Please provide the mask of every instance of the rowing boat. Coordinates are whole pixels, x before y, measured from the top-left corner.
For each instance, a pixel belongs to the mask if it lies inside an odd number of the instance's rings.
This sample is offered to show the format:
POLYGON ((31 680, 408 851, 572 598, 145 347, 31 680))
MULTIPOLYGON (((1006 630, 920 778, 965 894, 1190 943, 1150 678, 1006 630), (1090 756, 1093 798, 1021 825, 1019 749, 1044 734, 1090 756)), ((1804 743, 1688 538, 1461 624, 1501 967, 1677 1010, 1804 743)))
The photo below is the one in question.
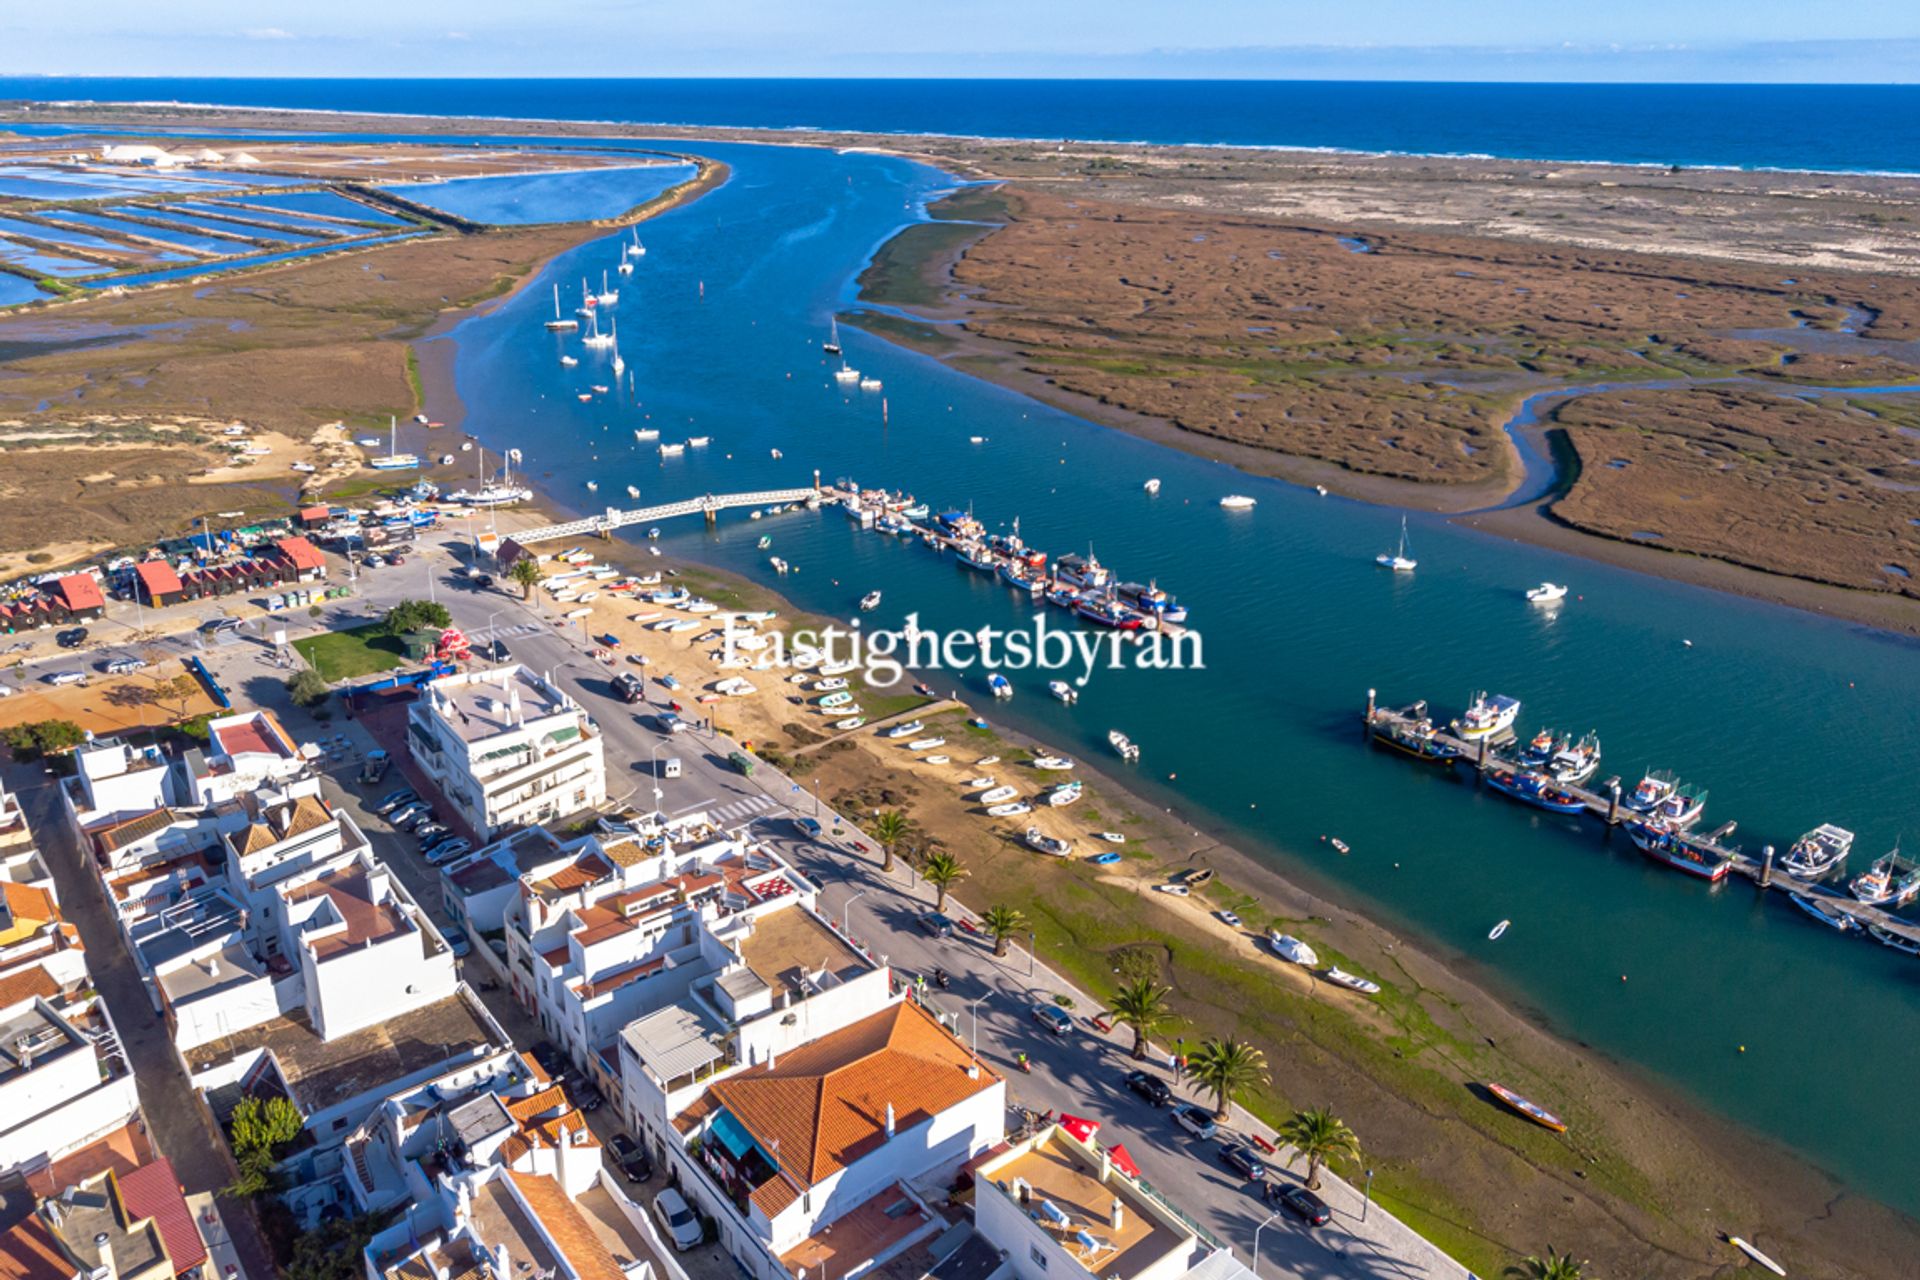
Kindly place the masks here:
POLYGON ((1566 1132, 1567 1124, 1556 1115, 1514 1091, 1500 1084, 1489 1082, 1486 1087, 1491 1094, 1501 1103, 1518 1114, 1544 1127, 1557 1132, 1566 1132))

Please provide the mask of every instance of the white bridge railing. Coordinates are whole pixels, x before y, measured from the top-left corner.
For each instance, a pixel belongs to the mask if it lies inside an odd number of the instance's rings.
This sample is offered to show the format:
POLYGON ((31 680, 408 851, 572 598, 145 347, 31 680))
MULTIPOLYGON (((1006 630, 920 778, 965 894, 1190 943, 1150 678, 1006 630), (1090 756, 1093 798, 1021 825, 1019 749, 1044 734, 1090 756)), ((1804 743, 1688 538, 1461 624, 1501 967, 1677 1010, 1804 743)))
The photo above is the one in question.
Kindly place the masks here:
POLYGON ((570 522, 532 529, 511 535, 513 541, 524 546, 536 543, 585 535, 603 535, 628 525, 647 524, 671 518, 699 513, 710 517, 724 509, 765 506, 801 501, 817 506, 824 492, 814 486, 738 494, 712 495, 630 511, 609 507, 602 514, 570 522))

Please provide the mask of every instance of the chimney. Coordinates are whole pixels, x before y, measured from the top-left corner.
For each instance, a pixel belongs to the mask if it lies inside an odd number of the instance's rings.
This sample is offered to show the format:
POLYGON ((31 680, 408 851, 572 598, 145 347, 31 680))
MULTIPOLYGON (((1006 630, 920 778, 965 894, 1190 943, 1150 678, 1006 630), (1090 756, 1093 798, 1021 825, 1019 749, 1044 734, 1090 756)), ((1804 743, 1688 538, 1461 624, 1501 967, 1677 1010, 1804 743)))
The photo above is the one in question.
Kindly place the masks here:
POLYGON ((1110 1208, 1109 1225, 1113 1231, 1118 1232, 1123 1229, 1124 1221, 1124 1207, 1120 1198, 1116 1197, 1112 1201, 1110 1208))
POLYGON ((1106 1148, 1102 1147, 1100 1151, 1099 1182, 1106 1183, 1110 1177, 1112 1165, 1111 1158, 1106 1148))
POLYGON ((456 1225, 464 1225, 469 1221, 471 1208, 471 1189, 468 1180, 463 1177, 457 1181, 456 1202, 456 1225))
POLYGON ((892 1102, 887 1102, 885 1117, 885 1130, 887 1138, 890 1139, 894 1137, 896 1128, 895 1111, 892 1102))
POLYGON ((103 1275, 107 1280, 117 1280, 117 1275, 110 1238, 106 1232, 95 1234, 93 1242, 99 1259, 95 1274, 103 1275))

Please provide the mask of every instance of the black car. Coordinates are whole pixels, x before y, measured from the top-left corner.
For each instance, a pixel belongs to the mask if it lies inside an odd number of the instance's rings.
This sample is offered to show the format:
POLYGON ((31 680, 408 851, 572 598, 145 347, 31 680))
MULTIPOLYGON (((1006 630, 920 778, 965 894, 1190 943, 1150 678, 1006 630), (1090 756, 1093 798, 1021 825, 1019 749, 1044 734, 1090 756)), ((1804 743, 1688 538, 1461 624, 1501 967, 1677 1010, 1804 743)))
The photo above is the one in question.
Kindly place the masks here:
POLYGON ((608 1142, 616 1163, 629 1182, 639 1183, 649 1181, 653 1174, 653 1168, 650 1160, 643 1148, 631 1137, 624 1133, 615 1133, 608 1142))
POLYGON ((561 1078, 564 1074, 567 1060, 560 1050, 549 1041, 543 1040, 532 1045, 530 1052, 534 1059, 542 1069, 555 1079, 561 1078))
POLYGON ((611 683, 614 693, 625 702, 630 704, 640 701, 644 696, 644 686, 642 681, 630 673, 622 672, 614 677, 611 683))
POLYGON ((1124 1077, 1125 1085, 1154 1107, 1165 1107, 1173 1101, 1173 1092, 1164 1080, 1143 1070, 1134 1070, 1124 1077))
POLYGON ((1264 1181, 1269 1171, 1257 1153, 1248 1146, 1240 1143, 1230 1143, 1220 1148, 1219 1155, 1222 1163, 1234 1170, 1250 1181, 1264 1181))
POLYGON ((1310 1226, 1324 1226, 1331 1218, 1331 1208, 1317 1195, 1301 1186, 1269 1182, 1262 1192, 1268 1205, 1277 1209, 1285 1209, 1301 1219, 1310 1226))
POLYGON ((90 633, 83 627, 76 627, 60 632, 56 637, 58 645, 63 648, 76 648, 87 642, 90 633))

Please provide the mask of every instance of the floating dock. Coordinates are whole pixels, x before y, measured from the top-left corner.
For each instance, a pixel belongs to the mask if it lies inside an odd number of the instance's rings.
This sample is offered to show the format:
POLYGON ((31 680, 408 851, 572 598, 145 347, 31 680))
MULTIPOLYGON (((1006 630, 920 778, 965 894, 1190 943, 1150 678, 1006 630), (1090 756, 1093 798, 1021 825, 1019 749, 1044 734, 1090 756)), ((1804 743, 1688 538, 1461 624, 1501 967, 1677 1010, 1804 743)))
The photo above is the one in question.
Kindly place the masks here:
MULTIPOLYGON (((1676 833, 1676 841, 1714 859, 1727 861, 1730 873, 1745 876, 1759 888, 1776 890, 1810 899, 1828 911, 1851 919, 1858 928, 1873 927, 1920 948, 1920 926, 1880 907, 1869 905, 1818 882, 1804 881, 1774 869, 1774 847, 1768 844, 1758 858, 1724 842, 1737 825, 1729 821, 1706 836, 1676 833)), ((1512 733, 1468 739, 1435 726, 1427 738, 1459 754, 1451 763, 1473 768, 1477 780, 1495 766, 1514 767, 1512 762, 1493 750, 1513 737, 1512 733)), ((1586 815, 1602 822, 1608 829, 1641 816, 1621 804, 1622 782, 1616 775, 1597 788, 1556 781, 1553 787, 1580 799, 1586 815)), ((1376 691, 1369 689, 1364 722, 1369 743, 1382 731, 1412 732, 1419 721, 1407 712, 1377 706, 1376 691)))

